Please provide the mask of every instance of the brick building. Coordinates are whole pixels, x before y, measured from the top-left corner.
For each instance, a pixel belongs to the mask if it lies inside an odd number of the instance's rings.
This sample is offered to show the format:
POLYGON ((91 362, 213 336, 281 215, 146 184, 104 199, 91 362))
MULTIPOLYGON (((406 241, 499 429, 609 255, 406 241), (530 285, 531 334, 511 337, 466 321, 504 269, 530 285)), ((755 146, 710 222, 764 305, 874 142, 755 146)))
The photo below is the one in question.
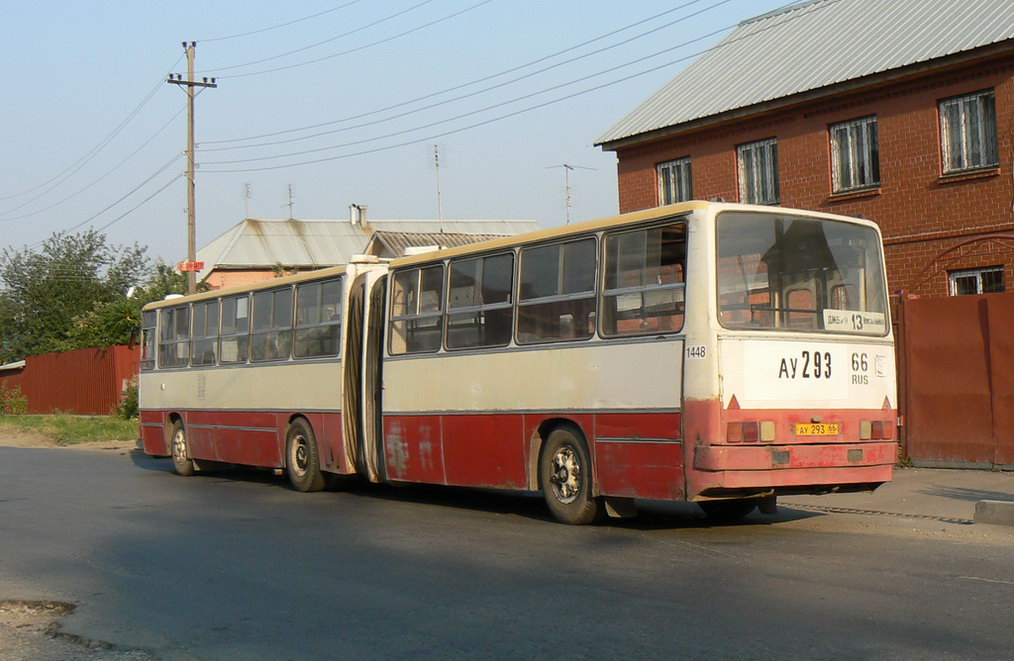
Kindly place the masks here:
POLYGON ((597 145, 617 153, 621 213, 692 198, 781 205, 872 218, 882 227, 891 290, 930 296, 1014 290, 1014 3, 1010 0, 814 0, 747 20, 599 138, 597 145))

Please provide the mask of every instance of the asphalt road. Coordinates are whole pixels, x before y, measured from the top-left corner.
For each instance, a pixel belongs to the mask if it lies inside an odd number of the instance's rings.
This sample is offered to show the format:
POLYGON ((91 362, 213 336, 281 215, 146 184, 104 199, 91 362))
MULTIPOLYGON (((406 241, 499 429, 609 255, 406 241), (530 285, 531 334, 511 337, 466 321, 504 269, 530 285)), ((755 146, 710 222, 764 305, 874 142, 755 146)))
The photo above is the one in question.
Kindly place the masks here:
POLYGON ((61 623, 64 632, 148 652, 160 659, 449 658, 534 659, 685 658, 1007 659, 1014 648, 1014 549, 1009 534, 970 533, 957 524, 783 509, 775 517, 753 514, 741 525, 711 526, 691 504, 643 503, 639 519, 589 527, 571 527, 551 522, 539 498, 475 490, 358 485, 347 491, 297 494, 270 473, 249 470, 186 478, 171 475, 168 461, 138 454, 0 447, 0 599, 60 600, 78 605, 61 623))

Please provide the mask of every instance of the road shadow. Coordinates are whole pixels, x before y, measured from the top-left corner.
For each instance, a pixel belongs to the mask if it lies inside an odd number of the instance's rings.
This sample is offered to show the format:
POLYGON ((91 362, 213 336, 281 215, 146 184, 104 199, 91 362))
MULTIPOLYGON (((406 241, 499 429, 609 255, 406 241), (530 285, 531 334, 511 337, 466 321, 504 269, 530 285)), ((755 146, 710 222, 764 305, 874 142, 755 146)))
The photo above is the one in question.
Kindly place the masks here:
POLYGON ((917 490, 917 492, 925 495, 941 497, 970 502, 976 502, 980 500, 991 500, 1014 501, 1014 494, 1006 492, 978 489, 959 487, 929 487, 917 490))
MULTIPOLYGON (((555 523, 540 493, 484 488, 402 483, 386 484, 370 483, 357 476, 339 476, 327 491, 368 500, 409 503, 500 515, 512 515, 539 521, 555 523)), ((692 528, 696 529, 765 526, 825 516, 822 512, 806 511, 780 505, 776 514, 766 515, 756 511, 739 520, 721 521, 708 518, 695 503, 637 499, 637 516, 630 518, 606 518, 597 525, 643 531, 692 528)), ((289 491, 291 487, 286 475, 276 475, 276 470, 227 464, 200 470, 192 479, 253 484, 289 491)), ((172 473, 171 458, 146 455, 140 450, 133 450, 130 456, 135 465, 145 470, 172 473)))

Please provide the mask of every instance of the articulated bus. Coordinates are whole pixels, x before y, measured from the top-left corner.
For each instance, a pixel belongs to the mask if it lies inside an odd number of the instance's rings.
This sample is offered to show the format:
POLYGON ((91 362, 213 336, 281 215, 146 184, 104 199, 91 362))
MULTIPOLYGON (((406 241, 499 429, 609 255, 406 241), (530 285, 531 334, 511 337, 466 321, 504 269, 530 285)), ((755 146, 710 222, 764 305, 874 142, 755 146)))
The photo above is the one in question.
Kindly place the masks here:
POLYGON ((320 490, 341 475, 358 475, 372 482, 419 483, 541 491, 554 518, 573 525, 634 514, 635 498, 697 502, 709 516, 736 519, 758 507, 770 512, 779 495, 871 490, 891 479, 896 453, 895 361, 881 242, 877 226, 868 220, 774 207, 688 202, 581 224, 386 261, 373 260, 150 304, 144 311, 140 395, 143 444, 149 455, 171 456, 175 472, 186 475, 219 461, 285 470, 296 490, 320 490))

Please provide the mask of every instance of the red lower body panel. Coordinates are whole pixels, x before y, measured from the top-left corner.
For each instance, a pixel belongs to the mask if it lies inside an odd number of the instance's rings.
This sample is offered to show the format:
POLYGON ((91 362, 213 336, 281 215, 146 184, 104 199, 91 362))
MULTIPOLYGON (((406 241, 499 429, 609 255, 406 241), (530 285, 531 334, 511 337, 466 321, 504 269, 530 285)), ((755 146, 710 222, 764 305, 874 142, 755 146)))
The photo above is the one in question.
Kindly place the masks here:
POLYGON ((589 441, 594 466, 598 493, 605 495, 678 500, 683 494, 683 454, 680 439, 680 414, 674 413, 611 413, 562 416, 548 413, 429 415, 389 415, 384 418, 385 456, 388 478, 397 481, 517 489, 537 488, 538 448, 535 444, 540 426, 549 419, 565 421, 577 426, 589 441))
MULTIPOLYGON (((146 453, 157 456, 170 455, 169 439, 171 432, 170 415, 178 415, 183 421, 190 454, 195 459, 276 468, 284 466, 285 439, 289 421, 296 413, 252 411, 163 411, 143 410, 140 414, 143 447, 146 453)), ((343 465, 341 414, 336 412, 301 414, 309 420, 317 442, 322 468, 338 472, 351 472, 351 468, 343 465)))

